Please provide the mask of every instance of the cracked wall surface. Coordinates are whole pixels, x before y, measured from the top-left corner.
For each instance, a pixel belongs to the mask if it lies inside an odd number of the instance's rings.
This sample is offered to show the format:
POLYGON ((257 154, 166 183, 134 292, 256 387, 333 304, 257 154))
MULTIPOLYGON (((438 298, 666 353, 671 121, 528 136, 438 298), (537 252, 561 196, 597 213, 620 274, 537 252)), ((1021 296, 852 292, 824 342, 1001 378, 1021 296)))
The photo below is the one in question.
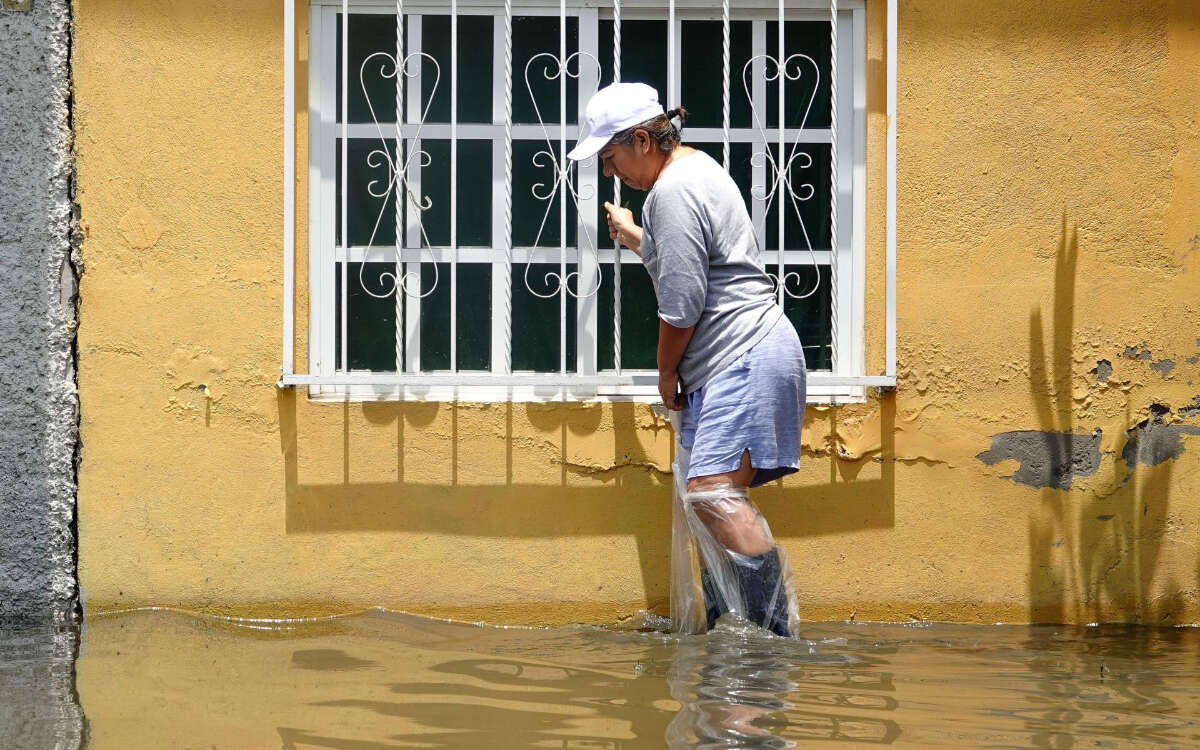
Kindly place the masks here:
POLYGON ((65 1, 39 0, 30 12, 0 12, 0 218, 0 606, 0 618, 64 618, 71 614, 76 591, 74 522, 77 413, 74 354, 76 275, 72 254, 74 221, 70 121, 70 7, 65 1))
MULTIPOLYGON (((1191 0, 906 0, 900 4, 898 191, 898 386, 893 394, 807 409, 801 472, 753 493, 791 559, 803 615, 815 619, 1200 623, 1199 480, 1200 476, 1200 174, 1200 6, 1191 0)), ((155 603, 218 612, 317 614, 381 606, 494 622, 610 622, 642 608, 665 609, 669 572, 671 429, 646 403, 472 404, 314 401, 304 390, 280 391, 281 15, 278 5, 222 1, 203 5, 133 1, 78 4, 77 130, 86 273, 79 347, 84 452, 80 475, 81 575, 88 612, 155 603)), ((867 0, 865 361, 870 374, 884 367, 884 3, 867 0)), ((298 169, 297 363, 307 363, 307 169, 298 169)), ((304 87, 297 101, 299 165, 307 164, 304 87)), ((299 29, 300 71, 310 58, 299 29)))

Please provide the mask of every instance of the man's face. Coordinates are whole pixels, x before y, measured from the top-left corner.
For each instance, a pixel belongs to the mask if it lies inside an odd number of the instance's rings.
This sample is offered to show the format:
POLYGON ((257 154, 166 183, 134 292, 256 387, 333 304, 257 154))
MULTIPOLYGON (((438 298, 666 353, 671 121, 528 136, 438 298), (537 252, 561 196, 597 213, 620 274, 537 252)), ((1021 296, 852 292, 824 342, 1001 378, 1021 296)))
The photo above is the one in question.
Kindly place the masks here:
POLYGON ((628 186, 638 190, 647 190, 650 186, 649 163, 640 155, 644 145, 643 141, 648 141, 648 136, 640 131, 635 134, 635 141, 630 144, 608 144, 599 152, 604 176, 609 177, 615 176, 628 186))

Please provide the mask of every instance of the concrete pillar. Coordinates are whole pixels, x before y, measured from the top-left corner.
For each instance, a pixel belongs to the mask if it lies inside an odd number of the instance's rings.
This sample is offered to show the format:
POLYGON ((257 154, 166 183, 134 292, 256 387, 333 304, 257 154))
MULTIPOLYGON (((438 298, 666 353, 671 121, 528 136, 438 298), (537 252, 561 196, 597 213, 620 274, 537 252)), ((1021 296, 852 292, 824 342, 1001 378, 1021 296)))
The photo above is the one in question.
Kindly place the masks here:
POLYGON ((76 323, 77 275, 70 112, 70 4, 64 0, 33 0, 31 10, 11 10, 9 1, 0 6, 0 746, 65 750, 81 747, 85 721, 74 690, 74 658, 78 649, 78 631, 73 625, 76 596, 74 513, 78 417, 74 348, 76 323))
POLYGON ((74 352, 78 265, 72 249, 77 246, 71 146, 70 74, 71 10, 66 0, 33 0, 31 10, 11 10, 7 0, 0 7, 0 621, 66 621, 73 615, 76 596, 74 516, 78 415, 74 352))

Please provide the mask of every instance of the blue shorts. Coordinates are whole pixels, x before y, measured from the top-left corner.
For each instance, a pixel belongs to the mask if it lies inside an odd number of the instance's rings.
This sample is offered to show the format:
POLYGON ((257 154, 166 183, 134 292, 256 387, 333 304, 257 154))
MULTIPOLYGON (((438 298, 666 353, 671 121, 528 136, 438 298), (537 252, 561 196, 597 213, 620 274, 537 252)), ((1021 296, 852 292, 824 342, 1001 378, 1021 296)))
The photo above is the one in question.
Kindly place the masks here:
POLYGON ((797 471, 799 467, 801 430, 806 400, 806 371, 803 350, 795 329, 786 317, 781 316, 770 332, 701 387, 687 395, 680 434, 682 446, 691 453, 686 477, 691 478, 733 472, 739 468, 743 452, 749 449, 752 465, 757 471, 750 486, 757 486, 797 471))

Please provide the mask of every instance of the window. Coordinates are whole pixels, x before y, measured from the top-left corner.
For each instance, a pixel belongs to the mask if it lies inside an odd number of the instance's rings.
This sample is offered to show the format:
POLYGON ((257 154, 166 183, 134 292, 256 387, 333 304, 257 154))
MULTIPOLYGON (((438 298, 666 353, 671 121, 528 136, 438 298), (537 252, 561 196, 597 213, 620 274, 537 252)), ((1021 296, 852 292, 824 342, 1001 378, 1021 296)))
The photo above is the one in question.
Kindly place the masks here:
MULTIPOLYGON (((836 138, 833 124, 829 10, 789 7, 783 26, 784 76, 775 69, 781 33, 778 8, 737 6, 730 19, 729 114, 725 119, 724 28, 719 10, 678 10, 671 26, 667 7, 626 9, 618 22, 612 7, 516 8, 511 22, 512 79, 505 72, 506 22, 503 6, 404 6, 402 75, 396 72, 396 7, 354 4, 346 28, 340 1, 311 6, 310 120, 310 372, 322 377, 313 395, 481 400, 538 398, 657 397, 655 365, 656 307, 649 278, 633 252, 615 249, 604 231, 602 201, 618 199, 595 159, 574 166, 565 161, 589 95, 612 80, 619 22, 621 79, 652 83, 669 107, 682 103, 692 113, 683 140, 723 161, 742 192, 786 313, 802 336, 816 399, 853 392, 845 386, 821 386, 819 373, 858 374, 862 368, 864 112, 865 17, 861 1, 839 11, 836 138), (837 252, 833 251, 833 141, 837 140, 837 252), (506 97, 512 97, 511 170, 507 166, 506 97)), ((618 198, 638 214, 644 195, 625 189, 618 198)))

